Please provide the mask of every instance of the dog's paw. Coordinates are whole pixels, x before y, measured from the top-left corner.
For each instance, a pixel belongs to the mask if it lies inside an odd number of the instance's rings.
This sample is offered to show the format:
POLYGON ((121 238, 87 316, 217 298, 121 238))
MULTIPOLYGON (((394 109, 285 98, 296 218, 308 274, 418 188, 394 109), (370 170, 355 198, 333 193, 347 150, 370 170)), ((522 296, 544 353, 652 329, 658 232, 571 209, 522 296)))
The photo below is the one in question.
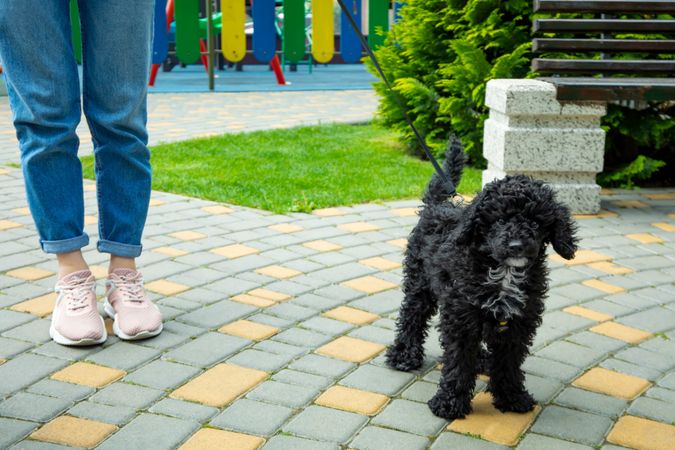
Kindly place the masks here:
POLYGON ((418 369, 422 366, 424 358, 424 352, 422 348, 411 347, 407 347, 400 343, 396 343, 387 350, 386 359, 387 364, 392 368, 403 371, 410 371, 418 369))
POLYGON ((500 397, 495 397, 493 404, 496 408, 502 412, 514 412, 523 413, 528 412, 534 409, 536 402, 529 392, 525 391, 518 395, 514 395, 506 397, 498 396, 500 397))
POLYGON ((436 416, 449 420, 463 418, 471 412, 470 396, 462 397, 452 397, 439 391, 432 399, 428 401, 428 405, 431 410, 436 416))

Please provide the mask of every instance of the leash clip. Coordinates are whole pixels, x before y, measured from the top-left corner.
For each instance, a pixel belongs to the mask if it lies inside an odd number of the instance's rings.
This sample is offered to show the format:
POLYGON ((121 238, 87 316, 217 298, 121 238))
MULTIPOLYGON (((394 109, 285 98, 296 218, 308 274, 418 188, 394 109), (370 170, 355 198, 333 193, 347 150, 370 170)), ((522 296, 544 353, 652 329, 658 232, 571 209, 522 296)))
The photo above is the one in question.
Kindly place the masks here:
POLYGON ((504 332, 504 331, 508 330, 508 321, 501 321, 500 320, 499 325, 497 328, 497 332, 500 333, 504 332))

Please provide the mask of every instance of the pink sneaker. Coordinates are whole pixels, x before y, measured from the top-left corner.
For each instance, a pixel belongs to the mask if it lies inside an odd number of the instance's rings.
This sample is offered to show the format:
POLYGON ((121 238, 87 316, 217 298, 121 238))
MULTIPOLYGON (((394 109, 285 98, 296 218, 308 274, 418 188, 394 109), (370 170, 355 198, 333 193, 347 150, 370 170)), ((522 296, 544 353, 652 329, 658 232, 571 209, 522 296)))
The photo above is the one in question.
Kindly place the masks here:
POLYGON ((107 335, 103 319, 98 312, 96 297, 96 281, 89 270, 84 270, 67 275, 58 281, 55 290, 58 294, 53 312, 49 333, 53 340, 59 344, 73 346, 93 345, 102 343, 107 339, 107 335))
POLYGON ((106 284, 107 289, 104 310, 109 317, 114 319, 113 328, 114 333, 122 340, 138 340, 158 335, 163 330, 162 317, 159 308, 149 300, 144 291, 142 276, 138 271, 127 269, 115 269, 108 277, 106 284))

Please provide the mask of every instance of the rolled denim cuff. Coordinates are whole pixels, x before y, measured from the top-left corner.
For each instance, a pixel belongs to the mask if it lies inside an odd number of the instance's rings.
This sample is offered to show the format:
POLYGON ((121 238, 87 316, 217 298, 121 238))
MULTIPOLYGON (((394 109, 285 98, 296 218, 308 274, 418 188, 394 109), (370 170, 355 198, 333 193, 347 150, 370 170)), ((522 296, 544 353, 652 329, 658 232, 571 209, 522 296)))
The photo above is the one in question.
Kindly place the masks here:
POLYGON ((109 253, 115 256, 125 257, 130 258, 135 258, 141 255, 142 249, 142 245, 134 245, 121 243, 105 240, 99 240, 97 244, 97 250, 102 253, 109 253))
POLYGON ((89 244, 89 236, 84 232, 82 235, 72 238, 61 240, 48 241, 44 240, 40 240, 40 244, 43 251, 47 253, 69 253, 81 249, 89 244))

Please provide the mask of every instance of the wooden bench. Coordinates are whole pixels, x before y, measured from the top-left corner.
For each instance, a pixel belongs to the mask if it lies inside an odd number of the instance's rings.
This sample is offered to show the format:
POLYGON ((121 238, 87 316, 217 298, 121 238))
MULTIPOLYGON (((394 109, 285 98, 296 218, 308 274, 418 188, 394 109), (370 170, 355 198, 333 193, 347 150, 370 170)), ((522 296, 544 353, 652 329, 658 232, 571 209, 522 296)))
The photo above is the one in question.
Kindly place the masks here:
POLYGON ((555 84, 557 91, 557 99, 561 101, 601 101, 605 102, 625 100, 642 101, 660 101, 675 100, 675 59, 617 59, 616 55, 624 53, 675 54, 675 20, 657 19, 656 15, 675 15, 675 1, 665 0, 627 0, 619 1, 597 0, 534 0, 534 11, 544 13, 582 13, 586 16, 593 14, 596 18, 568 18, 534 19, 534 31, 540 34, 553 35, 557 37, 539 37, 533 40, 533 52, 545 54, 531 62, 533 71, 547 76, 538 79, 555 84), (585 58, 555 59, 555 53, 589 55, 585 58), (627 34, 645 36, 645 39, 631 39, 613 38, 617 34, 627 34), (623 19, 616 16, 628 14, 642 16, 637 19, 623 19), (668 35, 667 39, 655 38, 654 35, 668 35))

